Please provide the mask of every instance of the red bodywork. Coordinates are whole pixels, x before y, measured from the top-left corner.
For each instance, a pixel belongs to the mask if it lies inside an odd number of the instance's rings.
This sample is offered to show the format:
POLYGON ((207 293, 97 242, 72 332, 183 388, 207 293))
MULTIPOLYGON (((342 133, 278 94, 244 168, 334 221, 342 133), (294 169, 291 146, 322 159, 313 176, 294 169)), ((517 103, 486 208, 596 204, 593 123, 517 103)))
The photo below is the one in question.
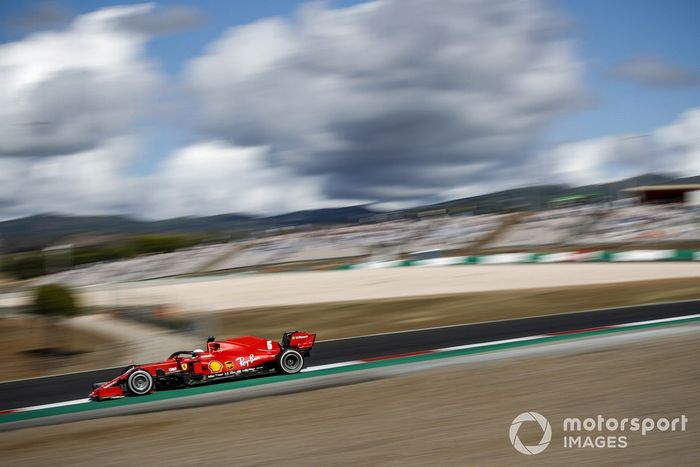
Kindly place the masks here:
POLYGON ((150 374, 154 381, 152 390, 181 387, 223 378, 234 378, 258 374, 273 373, 279 356, 286 350, 291 349, 306 357, 314 344, 316 334, 296 331, 285 333, 282 342, 251 336, 245 336, 221 341, 209 340, 205 351, 200 353, 189 351, 176 352, 165 361, 134 366, 129 368, 111 381, 95 384, 90 399, 99 400, 123 397, 127 395, 126 382, 130 375, 137 370, 144 370, 150 374))

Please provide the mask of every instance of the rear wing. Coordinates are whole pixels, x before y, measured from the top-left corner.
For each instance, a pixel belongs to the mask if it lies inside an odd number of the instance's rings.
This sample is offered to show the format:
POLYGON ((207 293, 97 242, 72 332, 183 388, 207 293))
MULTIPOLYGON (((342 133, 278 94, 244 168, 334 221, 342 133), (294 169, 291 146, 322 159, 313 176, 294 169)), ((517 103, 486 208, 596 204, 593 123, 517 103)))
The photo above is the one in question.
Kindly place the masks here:
POLYGON ((315 341, 316 333, 311 333, 296 331, 289 331, 284 333, 282 340, 282 348, 294 348, 302 350, 310 350, 313 346, 315 341))

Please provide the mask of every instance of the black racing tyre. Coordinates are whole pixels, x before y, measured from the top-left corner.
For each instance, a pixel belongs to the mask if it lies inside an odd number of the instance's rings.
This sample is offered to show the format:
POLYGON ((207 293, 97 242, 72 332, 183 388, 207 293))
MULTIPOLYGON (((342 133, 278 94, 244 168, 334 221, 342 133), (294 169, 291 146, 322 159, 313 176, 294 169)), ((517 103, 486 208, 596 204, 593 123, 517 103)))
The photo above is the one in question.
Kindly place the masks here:
POLYGON ((285 374, 294 374, 300 372, 304 365, 304 358, 298 351, 291 349, 286 349, 276 358, 276 368, 278 372, 285 374))
POLYGON ((150 392, 154 386, 154 381, 152 376, 146 371, 142 369, 139 369, 132 372, 127 378, 126 385, 129 392, 133 395, 144 395, 150 392))

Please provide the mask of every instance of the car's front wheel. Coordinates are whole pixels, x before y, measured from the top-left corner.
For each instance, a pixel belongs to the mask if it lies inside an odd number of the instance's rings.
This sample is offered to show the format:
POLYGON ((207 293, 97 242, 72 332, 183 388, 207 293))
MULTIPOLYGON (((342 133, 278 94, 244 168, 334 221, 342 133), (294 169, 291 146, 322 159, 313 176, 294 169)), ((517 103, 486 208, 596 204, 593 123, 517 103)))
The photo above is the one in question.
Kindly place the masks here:
POLYGON ((298 351, 290 349, 285 349, 278 357, 276 363, 276 367, 279 372, 286 374, 291 374, 298 373, 303 368, 304 362, 304 358, 298 351))
POLYGON ((149 393, 153 388, 154 384, 153 377, 146 370, 139 369, 132 372, 127 379, 127 387, 130 393, 134 395, 143 395, 149 393))

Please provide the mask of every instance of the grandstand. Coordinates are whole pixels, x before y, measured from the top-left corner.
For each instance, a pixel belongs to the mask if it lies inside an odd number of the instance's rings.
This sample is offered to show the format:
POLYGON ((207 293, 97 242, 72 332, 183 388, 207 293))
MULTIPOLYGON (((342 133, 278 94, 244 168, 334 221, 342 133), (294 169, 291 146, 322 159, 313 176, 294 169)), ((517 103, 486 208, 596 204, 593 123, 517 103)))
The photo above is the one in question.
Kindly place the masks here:
POLYGON ((61 283, 75 287, 86 286, 103 283, 124 282, 136 280, 145 280, 157 278, 175 276, 191 273, 198 272, 200 267, 233 247, 231 244, 217 244, 180 250, 174 252, 143 256, 126 260, 104 262, 75 268, 65 271, 41 277, 34 282, 38 285, 52 283, 61 283))
POLYGON ((410 241, 402 248, 403 253, 421 250, 438 249, 446 250, 456 249, 473 245, 498 228, 507 216, 503 215, 478 215, 470 216, 443 217, 435 219, 423 220, 423 235, 414 235, 419 232, 414 231, 410 241))
POLYGON ((214 272, 293 267, 310 263, 317 267, 330 267, 339 262, 382 261, 415 257, 416 252, 433 257, 452 254, 456 251, 497 250, 503 252, 538 251, 555 248, 593 248, 597 245, 634 244, 652 245, 673 242, 700 242, 700 207, 694 204, 688 193, 700 193, 699 186, 671 186, 636 187, 624 191, 640 193, 639 199, 625 198, 613 202, 584 204, 581 197, 557 199, 548 209, 515 215, 505 214, 451 214, 445 210, 426 211, 410 218, 387 216, 381 220, 300 231, 296 229, 280 229, 263 233, 259 238, 179 250, 171 253, 149 255, 127 260, 106 262, 72 269, 40 278, 35 283, 61 282, 73 286, 132 281, 214 272))
POLYGON ((170 253, 151 255, 125 260, 108 262, 76 268, 42 277, 34 282, 38 284, 58 282, 77 287, 102 283, 134 281, 199 273, 258 268, 265 266, 375 257, 381 256, 394 258, 420 249, 446 249, 473 244, 499 227, 505 216, 501 215, 490 215, 463 216, 394 220, 384 222, 335 227, 305 232, 284 233, 256 239, 181 250, 170 253))
POLYGON ((661 205, 649 204, 644 204, 636 206, 628 206, 610 210, 584 235, 577 239, 578 244, 598 244, 628 242, 643 242, 647 243, 692 240, 700 240, 700 210, 692 206, 687 206, 683 204, 665 204, 661 205))
POLYGON ((587 205, 536 212, 526 217, 498 238, 494 239, 488 246, 492 248, 502 248, 532 246, 543 246, 569 243, 595 223, 602 209, 600 205, 587 205))

